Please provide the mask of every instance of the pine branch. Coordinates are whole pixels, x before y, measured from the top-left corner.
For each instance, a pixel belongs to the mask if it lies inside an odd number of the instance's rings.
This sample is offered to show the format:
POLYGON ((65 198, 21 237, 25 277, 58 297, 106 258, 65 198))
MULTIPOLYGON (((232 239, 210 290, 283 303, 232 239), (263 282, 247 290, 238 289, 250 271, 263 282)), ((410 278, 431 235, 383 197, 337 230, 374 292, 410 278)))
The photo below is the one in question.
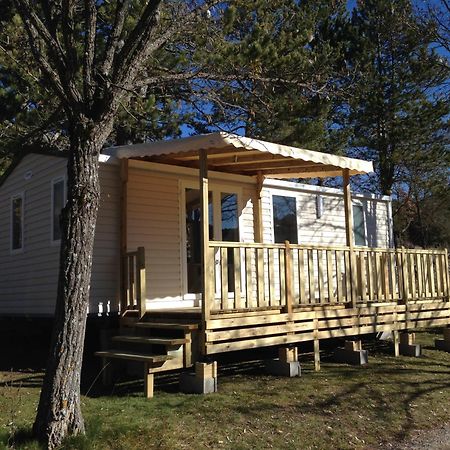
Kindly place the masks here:
POLYGON ((100 71, 103 76, 108 76, 110 72, 116 51, 117 51, 122 33, 127 9, 129 4, 129 0, 118 0, 115 15, 114 23, 106 45, 103 62, 100 66, 100 71))
POLYGON ((85 107, 90 107, 95 87, 93 84, 93 73, 95 54, 96 31, 97 19, 96 0, 85 0, 85 33, 85 35, 83 65, 83 86, 84 98, 86 103, 85 107))
POLYGON ((68 66, 66 57, 58 39, 53 37, 48 29, 38 16, 34 7, 31 6, 29 0, 15 0, 16 5, 29 38, 29 44, 36 59, 48 77, 50 82, 69 111, 73 112, 75 107, 81 103, 81 96, 76 87, 74 81, 74 69, 68 66))

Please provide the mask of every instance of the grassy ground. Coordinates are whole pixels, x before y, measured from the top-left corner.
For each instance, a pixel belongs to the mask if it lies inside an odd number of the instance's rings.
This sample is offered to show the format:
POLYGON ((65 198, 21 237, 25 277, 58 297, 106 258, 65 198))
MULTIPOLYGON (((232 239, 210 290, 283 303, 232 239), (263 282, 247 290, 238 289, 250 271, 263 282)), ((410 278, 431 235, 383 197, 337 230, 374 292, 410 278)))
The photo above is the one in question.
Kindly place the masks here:
MULTIPOLYGON (((391 443, 404 439, 414 430, 432 428, 450 421, 450 354, 433 350, 432 344, 436 334, 420 333, 417 340, 425 345, 424 357, 416 359, 403 357, 393 358, 385 347, 378 345, 371 349, 369 366, 353 367, 323 361, 321 372, 314 372, 310 360, 303 363, 303 377, 294 379, 284 379, 265 375, 260 363, 224 365, 219 377, 219 393, 206 396, 183 395, 177 392, 170 377, 161 378, 153 400, 145 400, 141 394, 142 386, 130 384, 117 387, 112 395, 91 395, 83 397, 83 410, 87 425, 87 436, 69 440, 63 448, 72 449, 268 449, 337 449, 389 448, 391 443)), ((26 439, 31 427, 39 392, 41 377, 36 373, 0 372, 0 446, 31 449, 39 448, 35 442, 26 439)))

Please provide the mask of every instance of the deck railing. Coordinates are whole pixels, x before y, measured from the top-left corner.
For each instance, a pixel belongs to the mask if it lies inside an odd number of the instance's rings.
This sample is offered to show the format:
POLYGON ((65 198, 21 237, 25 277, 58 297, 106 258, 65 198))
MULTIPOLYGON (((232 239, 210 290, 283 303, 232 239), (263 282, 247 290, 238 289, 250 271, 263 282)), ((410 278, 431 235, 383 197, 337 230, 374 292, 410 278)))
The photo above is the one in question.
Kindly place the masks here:
POLYGON ((146 280, 145 257, 145 251, 144 247, 138 247, 136 251, 128 252, 122 256, 122 293, 121 297, 122 301, 122 311, 137 309, 141 318, 146 310, 146 280))
POLYGON ((352 253, 349 247, 335 247, 283 244, 242 243, 209 241, 209 264, 215 268, 210 271, 211 276, 209 280, 212 285, 207 290, 212 298, 208 299, 209 308, 212 313, 276 309, 282 309, 288 312, 295 308, 303 306, 369 303, 374 302, 404 302, 408 300, 449 298, 448 256, 446 250, 387 249, 357 247, 352 253))

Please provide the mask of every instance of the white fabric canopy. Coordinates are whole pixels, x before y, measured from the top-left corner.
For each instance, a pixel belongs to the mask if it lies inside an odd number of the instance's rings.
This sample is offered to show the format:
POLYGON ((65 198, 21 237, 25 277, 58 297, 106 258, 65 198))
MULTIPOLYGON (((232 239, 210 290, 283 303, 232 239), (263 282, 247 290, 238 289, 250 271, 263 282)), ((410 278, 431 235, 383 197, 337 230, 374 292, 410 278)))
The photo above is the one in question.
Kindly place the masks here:
POLYGON ((374 172, 372 162, 277 144, 223 132, 218 132, 173 140, 121 146, 107 149, 105 153, 118 158, 142 159, 162 163, 191 167, 198 167, 198 150, 203 149, 207 150, 208 156, 208 167, 212 170, 245 175, 251 175, 261 174, 268 178, 313 178, 318 177, 341 176, 344 169, 349 169, 350 175, 374 172))

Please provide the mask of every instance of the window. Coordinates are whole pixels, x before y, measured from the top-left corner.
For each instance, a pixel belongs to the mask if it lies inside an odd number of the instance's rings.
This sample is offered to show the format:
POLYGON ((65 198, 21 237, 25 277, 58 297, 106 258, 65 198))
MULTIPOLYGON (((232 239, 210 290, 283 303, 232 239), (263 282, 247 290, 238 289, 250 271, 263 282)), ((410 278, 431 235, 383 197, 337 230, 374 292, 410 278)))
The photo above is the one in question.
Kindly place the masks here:
POLYGON ((362 205, 353 205, 353 228, 355 245, 360 246, 366 246, 366 236, 364 216, 364 210, 362 205))
POLYGON ((61 212, 65 205, 65 201, 66 197, 65 192, 65 182, 64 178, 59 178, 52 181, 52 204, 51 231, 52 241, 59 241, 61 238, 61 212))
POLYGON ((283 243, 287 240, 292 243, 297 244, 298 242, 297 216, 296 207, 296 198, 294 197, 273 195, 273 215, 274 237, 275 243, 283 243))
POLYGON ((11 250, 21 250, 23 247, 23 213, 24 215, 23 206, 23 194, 12 197, 11 202, 11 250))

